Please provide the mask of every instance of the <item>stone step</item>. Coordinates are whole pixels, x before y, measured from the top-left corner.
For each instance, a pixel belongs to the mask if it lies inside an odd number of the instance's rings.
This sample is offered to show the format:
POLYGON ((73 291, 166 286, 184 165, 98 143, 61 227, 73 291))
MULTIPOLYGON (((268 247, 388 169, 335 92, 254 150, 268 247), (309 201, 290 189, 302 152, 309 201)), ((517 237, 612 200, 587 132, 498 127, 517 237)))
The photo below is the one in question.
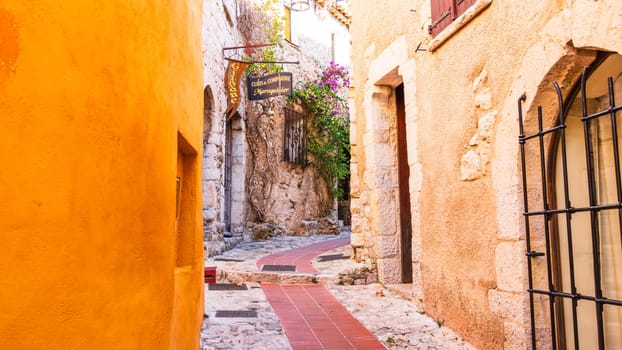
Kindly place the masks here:
POLYGON ((333 275, 327 274, 298 273, 292 272, 261 272, 231 271, 218 271, 218 282, 241 283, 251 282, 258 283, 289 284, 315 284, 320 283, 324 284, 329 283, 337 283, 338 277, 333 275))

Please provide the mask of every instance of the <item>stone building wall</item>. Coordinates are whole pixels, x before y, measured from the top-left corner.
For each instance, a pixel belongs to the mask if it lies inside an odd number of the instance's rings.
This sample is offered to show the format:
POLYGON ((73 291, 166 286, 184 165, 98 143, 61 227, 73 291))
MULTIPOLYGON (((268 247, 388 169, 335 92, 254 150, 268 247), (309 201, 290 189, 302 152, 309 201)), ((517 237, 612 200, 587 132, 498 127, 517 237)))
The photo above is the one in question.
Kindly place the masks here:
POLYGON ((279 99, 257 103, 256 106, 265 106, 249 110, 248 123, 248 137, 253 156, 247 165, 250 209, 248 223, 254 236, 258 238, 274 235, 307 235, 317 233, 317 221, 325 215, 321 210, 321 199, 326 197, 324 186, 312 168, 287 163, 283 161, 283 148, 284 118, 283 111, 284 101, 279 99))
MULTIPOLYGON (((224 184, 226 140, 226 130, 227 126, 224 114, 226 107, 225 85, 223 81, 227 64, 223 54, 223 48, 238 46, 244 42, 238 27, 238 17, 240 6, 237 1, 229 0, 204 1, 202 39, 205 97, 204 130, 203 185, 203 211, 204 233, 208 255, 221 251, 225 248, 224 234, 227 228, 225 222, 225 195, 224 184)), ((236 171, 232 171, 232 204, 231 227, 232 235, 242 236, 242 226, 245 210, 244 168, 245 160, 244 124, 240 118, 234 118, 231 125, 233 142, 232 157, 236 171)), ((244 98, 238 110, 243 116, 245 107, 244 98)))
POLYGON ((526 108, 532 119, 537 105, 552 106, 556 104, 551 82, 559 81, 565 94, 580 75, 581 68, 594 60, 596 50, 621 52, 622 4, 609 1, 523 1, 519 7, 499 0, 479 0, 465 16, 461 17, 434 39, 426 32, 431 20, 430 0, 417 0, 405 7, 403 1, 384 1, 382 7, 366 2, 352 2, 352 41, 353 91, 351 101, 352 169, 352 242, 358 258, 377 264, 380 278, 386 283, 401 283, 403 270, 399 194, 395 87, 404 85, 412 238, 411 249, 412 293, 426 313, 455 330, 481 349, 529 349, 529 309, 527 301, 527 282, 518 145, 517 101, 522 93, 527 93, 526 108))
MULTIPOLYGON (((224 116, 226 105, 225 87, 223 82, 227 61, 223 56, 230 56, 234 51, 223 53, 223 49, 250 44, 262 44, 268 42, 265 30, 265 14, 258 10, 263 0, 220 0, 204 2, 202 44, 204 60, 205 108, 204 121, 203 194, 203 213, 205 245, 208 254, 216 254, 239 240, 251 238, 255 230, 270 234, 316 234, 318 224, 325 215, 319 209, 319 203, 324 196, 319 180, 312 170, 293 167, 282 161, 283 117, 284 97, 252 104, 246 98, 246 76, 243 76, 240 86, 243 97, 236 116, 228 124, 224 116), (225 180, 227 154, 231 154, 231 191, 227 194, 225 180), (265 104, 271 104, 269 113, 265 113, 265 104), (228 126, 231 139, 227 139, 228 126)), ((311 76, 318 71, 318 64, 326 65, 331 57, 331 36, 329 31, 318 37, 312 29, 306 37, 299 20, 303 18, 312 23, 317 13, 312 10, 298 13, 292 12, 292 29, 294 45, 279 53, 287 60, 300 60, 300 65, 283 65, 284 70, 293 72, 295 81, 311 76)), ((338 51, 342 58, 348 33, 346 27, 339 23, 326 12, 322 20, 325 28, 332 28, 341 46, 338 51)))
MULTIPOLYGON (((248 125, 247 136, 252 157, 247 164, 247 180, 250 205, 247 222, 252 231, 259 231, 258 237, 264 237, 266 232, 272 230, 271 234, 306 235, 339 232, 335 210, 325 211, 322 203, 329 197, 324 184, 313 168, 293 165, 283 161, 284 109, 286 107, 305 113, 303 106, 289 105, 285 98, 274 98, 249 104, 247 121, 248 125)), ((292 12, 292 35, 290 51, 296 52, 294 58, 300 63, 283 65, 284 71, 293 73, 293 84, 314 78, 331 60, 331 40, 337 37, 343 38, 348 36, 346 27, 330 16, 326 10, 292 12), (323 28, 320 34, 315 28, 323 28)), ((343 39, 339 50, 350 51, 343 46, 343 39)), ((341 58, 341 63, 347 65, 348 61, 341 58)))

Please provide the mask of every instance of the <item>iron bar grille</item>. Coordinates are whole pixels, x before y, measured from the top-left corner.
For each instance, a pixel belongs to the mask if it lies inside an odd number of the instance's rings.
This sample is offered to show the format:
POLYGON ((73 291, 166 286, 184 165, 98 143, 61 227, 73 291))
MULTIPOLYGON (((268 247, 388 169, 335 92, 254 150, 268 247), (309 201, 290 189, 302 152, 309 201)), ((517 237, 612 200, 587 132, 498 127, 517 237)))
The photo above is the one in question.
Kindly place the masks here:
POLYGON ((524 212, 524 227, 526 239, 531 338, 531 349, 618 349, 622 327, 619 321, 622 314, 622 296, 620 272, 613 272, 615 288, 609 287, 612 271, 622 268, 619 259, 622 255, 622 188, 620 165, 618 113, 622 106, 615 104, 613 79, 609 78, 607 91, 600 106, 588 105, 586 88, 587 68, 570 98, 564 101, 559 86, 555 83, 558 108, 554 115, 544 115, 541 106, 537 110, 537 120, 523 118, 522 102, 527 98, 521 96, 518 107, 524 212), (549 128, 542 127, 548 119, 554 124, 549 128), (569 114, 572 109, 574 118, 570 127, 569 114), (605 195, 604 176, 610 194, 605 195), (524 133, 528 127, 534 131, 529 134, 524 133), (600 109, 588 115, 588 110, 600 109))
POLYGON ((296 165, 305 166, 306 150, 306 132, 305 115, 287 107, 284 110, 284 125, 283 148, 283 161, 296 165))

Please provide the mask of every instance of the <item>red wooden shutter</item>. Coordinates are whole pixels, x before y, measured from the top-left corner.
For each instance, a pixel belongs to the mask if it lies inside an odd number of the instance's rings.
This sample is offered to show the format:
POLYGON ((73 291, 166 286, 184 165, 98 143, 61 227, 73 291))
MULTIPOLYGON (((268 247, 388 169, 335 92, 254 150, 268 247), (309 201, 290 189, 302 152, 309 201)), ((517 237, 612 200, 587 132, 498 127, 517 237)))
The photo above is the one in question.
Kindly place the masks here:
POLYGON ((456 2, 456 17, 460 16, 462 14, 471 6, 477 1, 475 0, 455 0, 456 2))
POLYGON ((452 15, 451 14, 452 10, 453 0, 431 0, 431 11, 432 23, 430 27, 430 32, 434 37, 439 33, 453 21, 452 15))
POLYGON ((439 33, 458 17, 462 14, 478 0, 431 0, 431 11, 432 23, 429 29, 430 34, 435 36, 439 33))

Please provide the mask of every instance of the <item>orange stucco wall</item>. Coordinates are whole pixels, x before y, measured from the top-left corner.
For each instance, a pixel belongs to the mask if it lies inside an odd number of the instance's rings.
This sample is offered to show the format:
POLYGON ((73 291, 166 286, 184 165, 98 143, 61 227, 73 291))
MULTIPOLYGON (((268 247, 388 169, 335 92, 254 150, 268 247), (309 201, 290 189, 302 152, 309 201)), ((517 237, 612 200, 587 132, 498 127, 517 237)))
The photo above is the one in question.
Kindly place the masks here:
MULTIPOLYGON (((0 3, 0 126, 0 302, 0 349, 197 349, 202 310, 202 262, 200 210, 200 176, 190 176, 190 203, 184 206, 187 217, 197 218, 184 228, 190 235, 190 264, 176 267, 175 211, 178 133, 200 153, 202 122, 202 77, 200 35, 202 2, 130 0, 104 1, 39 1, 5 0, 0 3)), ((189 157, 189 168, 200 169, 200 157, 189 157)))

